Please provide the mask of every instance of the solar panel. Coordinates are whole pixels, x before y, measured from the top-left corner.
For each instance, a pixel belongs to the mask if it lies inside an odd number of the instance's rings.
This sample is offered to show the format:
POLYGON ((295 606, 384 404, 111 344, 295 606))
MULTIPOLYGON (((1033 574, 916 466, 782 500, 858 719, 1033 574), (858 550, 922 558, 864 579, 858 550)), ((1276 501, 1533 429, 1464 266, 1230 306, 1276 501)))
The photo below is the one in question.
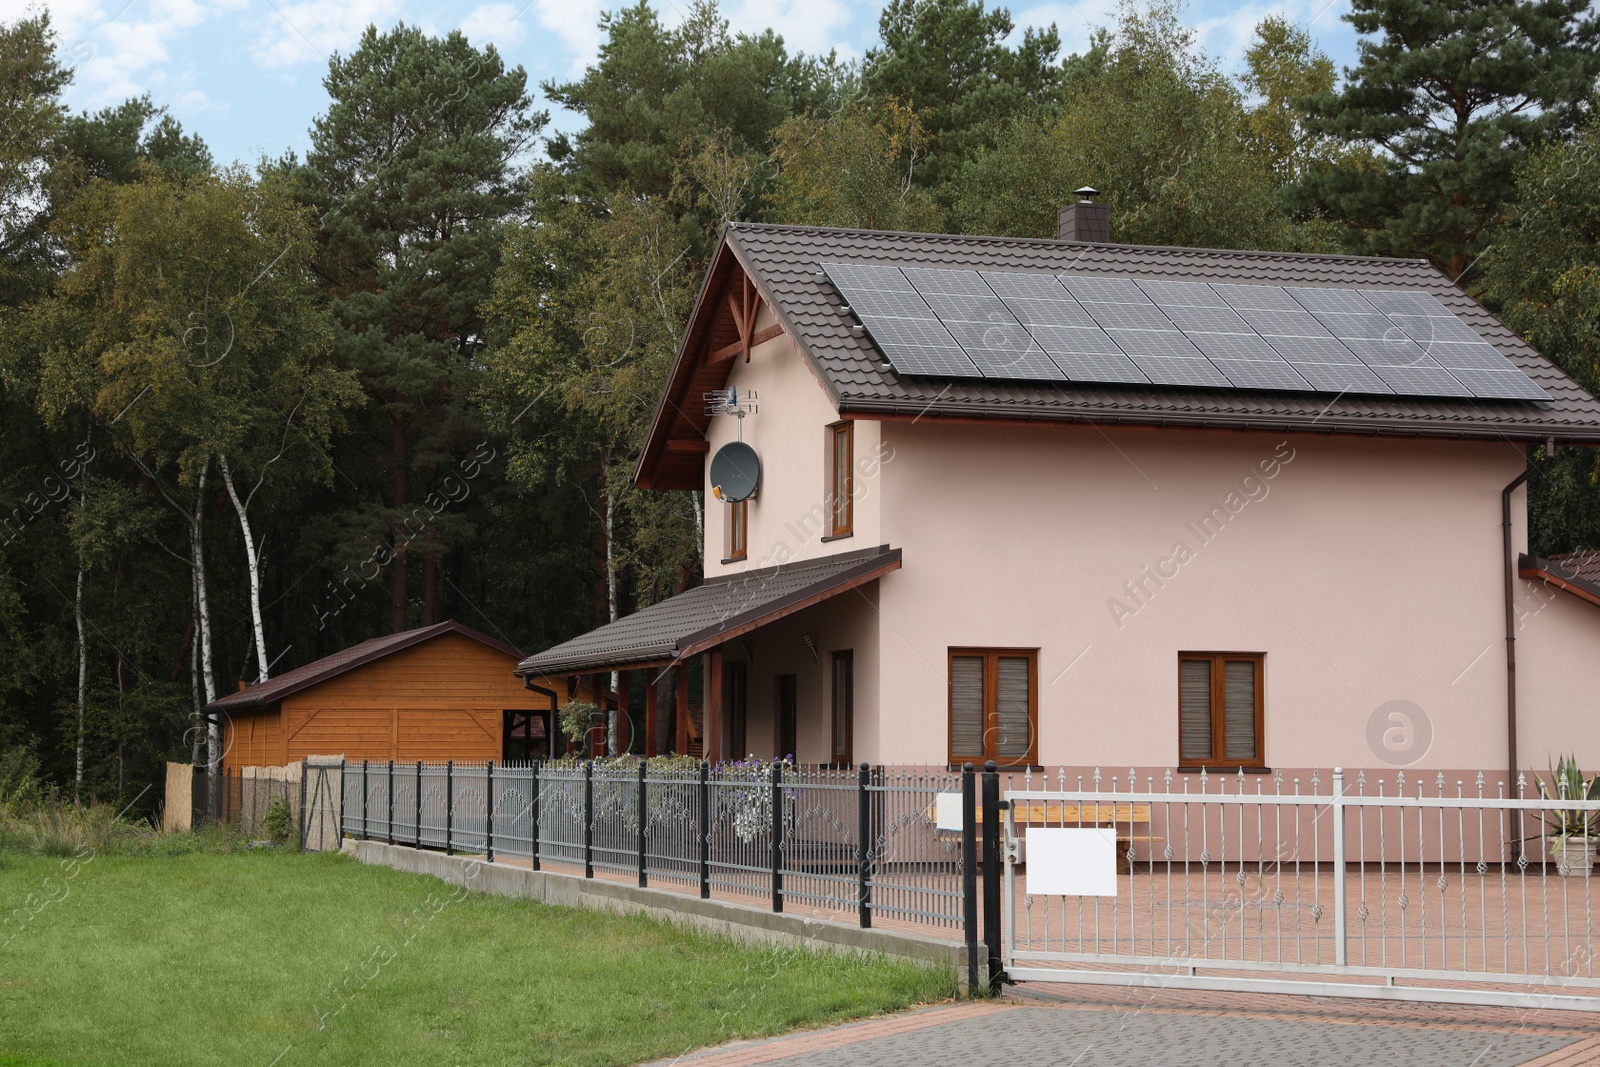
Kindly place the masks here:
POLYGON ((1430 293, 1408 290, 1365 290, 1147 279, 1069 273, 1059 274, 827 263, 824 269, 889 361, 904 374, 1207 387, 1547 401, 1548 395, 1493 345, 1430 293))
POLYGON ((979 377, 979 370, 898 268, 864 264, 824 263, 825 272, 871 336, 881 352, 899 372, 912 375, 955 377, 979 377))

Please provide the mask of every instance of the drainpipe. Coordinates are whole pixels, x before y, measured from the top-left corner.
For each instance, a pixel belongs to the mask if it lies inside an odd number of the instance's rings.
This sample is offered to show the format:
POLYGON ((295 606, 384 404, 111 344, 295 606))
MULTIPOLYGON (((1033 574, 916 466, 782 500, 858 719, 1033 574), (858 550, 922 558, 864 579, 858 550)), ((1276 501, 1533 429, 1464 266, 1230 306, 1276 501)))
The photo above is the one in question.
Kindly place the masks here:
MULTIPOLYGON (((1507 731, 1508 789, 1514 789, 1519 767, 1517 747, 1517 702, 1515 636, 1516 623, 1514 606, 1515 574, 1512 539, 1511 495, 1551 460, 1556 446, 1552 437, 1546 442, 1544 454, 1537 463, 1531 463, 1502 490, 1502 517, 1507 696, 1507 731)), ((1513 845, 1513 855, 1521 854, 1520 828, 1518 839, 1513 845)))
POLYGON ((547 726, 547 745, 553 759, 555 751, 555 733, 557 729, 557 721, 558 699, 555 691, 539 686, 533 685, 529 676, 525 675, 521 677, 525 689, 547 696, 550 702, 549 719, 547 726))

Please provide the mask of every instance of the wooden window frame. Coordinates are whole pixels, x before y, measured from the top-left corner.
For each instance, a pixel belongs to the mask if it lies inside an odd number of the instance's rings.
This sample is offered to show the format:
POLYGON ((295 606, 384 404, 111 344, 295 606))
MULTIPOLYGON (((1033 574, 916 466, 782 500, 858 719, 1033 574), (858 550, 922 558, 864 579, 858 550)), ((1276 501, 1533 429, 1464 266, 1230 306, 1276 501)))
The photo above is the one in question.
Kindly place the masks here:
POLYGON ((748 500, 724 503, 725 511, 724 533, 725 541, 725 555, 721 562, 725 564, 746 560, 748 555, 748 500))
POLYGON ((853 649, 846 649, 829 652, 829 669, 827 681, 829 702, 828 714, 830 750, 829 755, 829 766, 841 769, 853 768, 854 694, 854 678, 853 649), (845 738, 842 753, 839 736, 837 700, 838 694, 837 679, 840 662, 849 663, 848 671, 847 698, 844 717, 845 738))
POLYGON ((986 761, 992 759, 1002 768, 1038 767, 1039 713, 1038 648, 967 647, 950 647, 947 651, 947 743, 948 766, 958 768, 968 761, 981 768, 986 761), (1029 747, 1025 756, 1003 761, 998 754, 998 659, 1007 657, 1026 657, 1029 662, 1029 747), (985 660, 983 689, 984 717, 984 753, 980 759, 968 754, 958 754, 952 749, 955 735, 953 682, 954 674, 954 660, 958 657, 982 656, 985 660))
POLYGON ((1177 676, 1179 689, 1179 713, 1177 717, 1179 771, 1193 770, 1262 771, 1268 769, 1265 757, 1264 668, 1265 652, 1227 652, 1183 651, 1178 654, 1177 676), (1218 758, 1216 752, 1226 752, 1225 693, 1225 661, 1252 661, 1255 666, 1255 757, 1249 760, 1218 758), (1211 663, 1211 715, 1212 759, 1188 759, 1183 757, 1181 727, 1181 704, 1182 664, 1187 661, 1203 661, 1211 663))
POLYGON ((853 536, 854 451, 853 444, 853 421, 844 420, 827 426, 827 468, 826 479, 827 531, 823 541, 853 536), (841 470, 843 474, 843 486, 839 484, 841 470))

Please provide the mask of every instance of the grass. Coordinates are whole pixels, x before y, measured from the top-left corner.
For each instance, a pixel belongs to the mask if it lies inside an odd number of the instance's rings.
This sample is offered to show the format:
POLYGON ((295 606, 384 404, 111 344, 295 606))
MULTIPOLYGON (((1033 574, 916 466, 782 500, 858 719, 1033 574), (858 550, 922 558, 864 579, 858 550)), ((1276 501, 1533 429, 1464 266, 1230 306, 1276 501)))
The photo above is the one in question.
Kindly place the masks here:
POLYGON ((670 1057, 707 1045, 865 1016, 955 996, 955 976, 902 960, 748 946, 643 917, 600 914, 461 892, 436 880, 363 865, 340 855, 189 852, 163 855, 100 855, 78 860, 0 853, 0 1067, 102 1067, 106 1065, 388 1065, 626 1064, 670 1057))

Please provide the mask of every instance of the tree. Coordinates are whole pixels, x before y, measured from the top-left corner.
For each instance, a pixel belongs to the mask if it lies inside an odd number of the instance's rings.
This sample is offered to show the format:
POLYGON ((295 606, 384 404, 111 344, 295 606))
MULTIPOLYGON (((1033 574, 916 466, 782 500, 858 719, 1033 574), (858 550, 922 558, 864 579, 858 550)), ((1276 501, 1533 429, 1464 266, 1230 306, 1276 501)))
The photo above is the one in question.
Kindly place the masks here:
POLYGON ((1370 147, 1379 157, 1372 166, 1317 168, 1305 174, 1295 190, 1295 205, 1302 211, 1319 211, 1344 223, 1350 248, 1374 254, 1426 256, 1462 285, 1474 284, 1474 268, 1502 217, 1502 206, 1514 186, 1516 167, 1530 149, 1550 139, 1568 137, 1588 111, 1600 65, 1600 20, 1586 0, 1355 0, 1346 18, 1362 36, 1357 67, 1347 72, 1344 87, 1315 99, 1307 130, 1354 147, 1370 147))
MULTIPOLYGON (((212 658, 213 626, 205 529, 208 484, 214 467, 220 467, 244 534, 256 659, 265 678, 268 650, 261 618, 260 550, 235 483, 234 468, 255 476, 255 489, 292 442, 303 447, 303 464, 318 472, 339 410, 357 399, 353 381, 323 364, 330 330, 311 293, 308 263, 312 247, 307 215, 276 182, 258 183, 240 169, 185 180, 147 165, 143 180, 124 186, 99 181, 64 214, 57 227, 70 264, 53 295, 30 314, 30 325, 43 350, 39 407, 48 421, 88 410, 184 522, 188 536, 186 559, 192 578, 200 679, 197 706, 219 695, 212 658)), ((214 765, 221 742, 213 730, 208 758, 214 765)))
POLYGON ((1054 24, 1044 30, 1027 29, 1015 49, 1005 43, 1015 30, 1009 12, 1001 7, 988 12, 981 0, 890 0, 879 17, 880 46, 867 51, 861 72, 864 91, 879 106, 894 101, 915 111, 927 134, 927 161, 915 174, 923 189, 940 189, 984 146, 1012 115, 1054 102, 1062 77, 1056 58, 1061 44, 1054 24))
POLYGON ((925 138, 916 114, 892 100, 875 111, 862 104, 851 103, 830 117, 810 115, 791 119, 776 130, 774 156, 779 174, 771 211, 773 218, 793 223, 890 230, 938 231, 943 215, 933 197, 915 182, 925 158, 925 138))
POLYGON ((1297 243, 1293 227, 1279 206, 1271 167, 1240 137, 1247 117, 1238 91, 1194 45, 1192 32, 1180 25, 1174 4, 1157 4, 1145 12, 1125 4, 1114 31, 1098 31, 1088 52, 1068 62, 1069 78, 1060 109, 1038 109, 1018 116, 998 136, 996 146, 980 153, 956 184, 954 211, 963 232, 1033 237, 1055 237, 1058 207, 1076 199, 1071 191, 1086 184, 1098 188, 1111 210, 1113 238, 1119 242, 1235 248, 1289 248, 1297 243))
POLYGON ((333 57, 324 84, 333 102, 312 129, 312 150, 300 175, 309 199, 323 211, 319 267, 337 323, 336 350, 341 365, 356 370, 371 403, 363 432, 383 450, 375 458, 385 474, 387 506, 351 504, 345 516, 357 551, 382 539, 393 539, 390 628, 405 630, 409 616, 409 552, 423 555, 422 622, 437 621, 440 556, 471 534, 463 516, 444 514, 428 524, 427 536, 409 542, 398 537, 417 497, 433 492, 458 460, 484 441, 488 429, 472 404, 485 337, 479 306, 489 296, 508 222, 521 210, 524 194, 513 168, 547 119, 532 109, 522 68, 507 69, 494 47, 474 48, 458 30, 438 39, 403 24, 384 34, 369 26, 353 54, 333 57))
MULTIPOLYGON (((1503 319, 1592 394, 1600 395, 1600 119, 1592 117, 1570 142, 1557 142, 1532 153, 1518 171, 1516 193, 1493 247, 1484 255, 1486 298, 1503 319)), ((1561 449, 1531 484, 1529 548, 1538 554, 1600 547, 1600 458, 1589 449, 1561 449)))
POLYGON ((59 146, 58 139, 66 114, 59 95, 71 79, 71 71, 61 66, 55 54, 55 36, 46 13, 0 26, 0 308, 20 300, 28 292, 36 289, 46 265, 40 262, 37 246, 43 228, 46 183, 59 146))
POLYGON ((1333 62, 1314 45, 1308 32, 1279 16, 1270 16, 1259 22, 1245 54, 1246 68, 1240 79, 1243 88, 1254 98, 1247 114, 1246 132, 1254 148, 1268 162, 1280 182, 1293 182, 1316 166, 1334 163, 1339 158, 1339 143, 1324 134, 1312 133, 1307 127, 1306 99, 1331 92, 1337 79, 1333 62))

